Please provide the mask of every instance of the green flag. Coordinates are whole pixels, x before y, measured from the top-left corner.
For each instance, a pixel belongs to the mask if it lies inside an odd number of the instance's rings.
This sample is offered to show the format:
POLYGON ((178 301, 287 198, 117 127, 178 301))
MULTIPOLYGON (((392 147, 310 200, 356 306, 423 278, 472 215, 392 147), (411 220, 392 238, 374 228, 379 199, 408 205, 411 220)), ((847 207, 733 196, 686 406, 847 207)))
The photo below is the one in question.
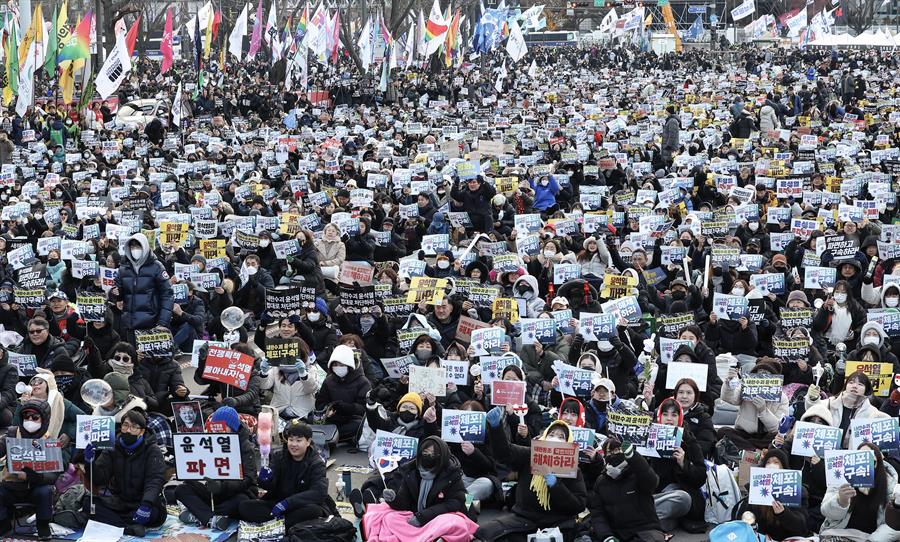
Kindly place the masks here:
POLYGON ((53 25, 48 32, 48 43, 45 49, 46 59, 43 67, 49 78, 56 76, 57 60, 58 38, 56 28, 56 24, 58 16, 58 8, 54 6, 54 12, 51 20, 53 25))
POLYGON ((9 34, 7 46, 7 68, 8 86, 12 91, 13 94, 18 94, 19 64, 18 63, 18 43, 17 32, 13 29, 9 34))

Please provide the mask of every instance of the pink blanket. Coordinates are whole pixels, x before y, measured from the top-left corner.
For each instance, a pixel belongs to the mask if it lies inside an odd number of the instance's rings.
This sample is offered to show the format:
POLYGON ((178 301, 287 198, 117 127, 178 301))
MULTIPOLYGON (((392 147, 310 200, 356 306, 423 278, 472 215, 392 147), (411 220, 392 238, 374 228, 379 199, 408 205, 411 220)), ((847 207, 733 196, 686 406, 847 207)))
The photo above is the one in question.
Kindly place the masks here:
POLYGON ((370 542, 432 542, 439 538, 447 542, 469 542, 479 526, 462 513, 442 514, 421 527, 410 526, 406 521, 414 514, 410 512, 393 510, 387 503, 369 504, 362 521, 363 525, 364 539, 370 542))

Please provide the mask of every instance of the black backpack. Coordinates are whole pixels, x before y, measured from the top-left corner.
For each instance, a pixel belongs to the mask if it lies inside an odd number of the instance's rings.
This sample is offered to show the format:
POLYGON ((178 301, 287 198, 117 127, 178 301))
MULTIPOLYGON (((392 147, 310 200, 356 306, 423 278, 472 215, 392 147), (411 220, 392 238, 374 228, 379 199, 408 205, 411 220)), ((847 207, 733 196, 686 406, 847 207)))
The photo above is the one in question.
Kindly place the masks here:
POLYGON ((351 522, 337 515, 333 515, 323 519, 319 518, 298 523, 290 528, 284 538, 284 542, 355 542, 357 535, 357 530, 351 522))

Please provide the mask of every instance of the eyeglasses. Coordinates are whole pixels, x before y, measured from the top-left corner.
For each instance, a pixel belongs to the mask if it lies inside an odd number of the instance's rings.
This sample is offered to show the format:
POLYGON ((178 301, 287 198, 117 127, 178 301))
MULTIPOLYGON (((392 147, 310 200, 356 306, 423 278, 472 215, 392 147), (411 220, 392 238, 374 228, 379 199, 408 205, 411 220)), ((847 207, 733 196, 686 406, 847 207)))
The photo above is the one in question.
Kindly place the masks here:
POLYGON ((25 421, 36 421, 40 422, 42 418, 40 414, 34 413, 29 413, 27 414, 23 414, 22 419, 25 421))
POLYGON ((130 431, 128 432, 140 430, 143 428, 138 425, 136 425, 128 421, 124 421, 121 425, 121 429, 125 431, 130 431))
POLYGON ((49 328, 37 328, 35 329, 29 329, 28 332, 31 335, 37 335, 45 331, 49 328))
POLYGON ((131 361, 131 359, 130 355, 122 354, 115 354, 113 358, 115 361, 124 362, 126 363, 131 361))

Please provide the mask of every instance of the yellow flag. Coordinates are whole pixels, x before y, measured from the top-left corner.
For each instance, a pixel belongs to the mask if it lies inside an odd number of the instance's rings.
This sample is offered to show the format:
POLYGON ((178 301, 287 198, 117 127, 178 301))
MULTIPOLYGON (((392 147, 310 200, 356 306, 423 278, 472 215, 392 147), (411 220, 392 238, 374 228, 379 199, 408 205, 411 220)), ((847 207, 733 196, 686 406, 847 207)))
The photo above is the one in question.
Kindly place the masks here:
POLYGON ((67 43, 70 37, 70 33, 66 25, 67 21, 67 0, 65 0, 59 10, 55 24, 55 30, 57 34, 57 53, 62 50, 67 43))
POLYGON ((22 67, 25 63, 26 58, 30 51, 31 45, 37 40, 43 40, 43 19, 41 5, 39 2, 34 10, 31 23, 18 49, 18 54, 19 66, 22 67))
POLYGON ((61 71, 59 83, 63 96, 64 103, 69 104, 74 101, 74 96, 75 74, 85 66, 85 59, 78 59, 73 61, 71 60, 63 61, 60 65, 61 71))

